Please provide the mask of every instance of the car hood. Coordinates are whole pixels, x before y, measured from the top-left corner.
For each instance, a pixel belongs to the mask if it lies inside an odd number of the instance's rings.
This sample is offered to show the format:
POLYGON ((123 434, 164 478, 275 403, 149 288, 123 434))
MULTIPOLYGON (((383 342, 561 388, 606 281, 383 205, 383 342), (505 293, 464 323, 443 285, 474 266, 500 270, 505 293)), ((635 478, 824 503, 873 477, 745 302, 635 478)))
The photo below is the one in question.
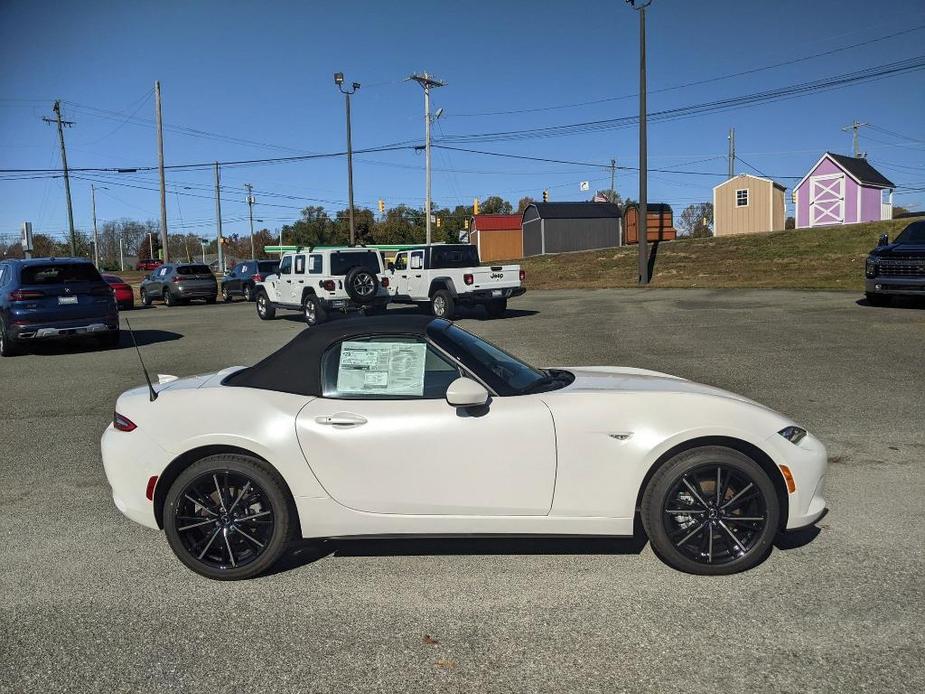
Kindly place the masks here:
POLYGON ((753 405, 764 409, 768 408, 745 397, 719 388, 703 384, 660 372, 628 367, 589 366, 585 367, 565 367, 576 379, 568 386, 556 392, 605 391, 636 392, 654 392, 707 395, 735 400, 753 405))
POLYGON ((904 256, 925 257, 925 244, 911 243, 904 243, 898 244, 894 243, 888 245, 875 248, 870 253, 870 257, 883 258, 887 258, 893 256, 904 256))

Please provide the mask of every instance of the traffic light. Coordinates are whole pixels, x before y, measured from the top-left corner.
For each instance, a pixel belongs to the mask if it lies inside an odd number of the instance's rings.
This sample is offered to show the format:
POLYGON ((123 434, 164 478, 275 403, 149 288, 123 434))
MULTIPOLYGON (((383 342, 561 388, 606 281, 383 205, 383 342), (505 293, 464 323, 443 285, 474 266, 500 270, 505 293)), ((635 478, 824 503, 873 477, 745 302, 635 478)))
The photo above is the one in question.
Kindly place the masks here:
POLYGON ((473 207, 473 214, 478 216, 479 212, 479 199, 475 197, 473 207))
POLYGON ((380 199, 378 201, 378 209, 380 214, 384 214, 385 210, 385 207, 384 200, 380 199))
POLYGON ((543 199, 543 203, 548 202, 549 195, 548 190, 544 190, 542 195, 543 199))
POLYGON ((467 217, 464 221, 464 228, 467 232, 469 229, 469 220, 467 217))
POLYGON ((436 220, 436 225, 439 229, 442 225, 442 219, 441 217, 437 217, 436 220))

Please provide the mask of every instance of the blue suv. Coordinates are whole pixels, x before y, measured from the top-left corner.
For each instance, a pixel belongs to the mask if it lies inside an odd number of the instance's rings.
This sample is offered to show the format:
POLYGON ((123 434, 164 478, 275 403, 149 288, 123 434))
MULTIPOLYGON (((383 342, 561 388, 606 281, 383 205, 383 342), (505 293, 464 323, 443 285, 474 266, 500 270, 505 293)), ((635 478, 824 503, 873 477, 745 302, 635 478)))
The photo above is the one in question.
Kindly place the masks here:
POLYGON ((90 261, 76 258, 40 258, 36 259, 0 261, 0 356, 16 355, 27 343, 39 340, 90 335, 98 338, 104 347, 115 347, 119 341, 119 322, 117 305, 112 290, 90 261))

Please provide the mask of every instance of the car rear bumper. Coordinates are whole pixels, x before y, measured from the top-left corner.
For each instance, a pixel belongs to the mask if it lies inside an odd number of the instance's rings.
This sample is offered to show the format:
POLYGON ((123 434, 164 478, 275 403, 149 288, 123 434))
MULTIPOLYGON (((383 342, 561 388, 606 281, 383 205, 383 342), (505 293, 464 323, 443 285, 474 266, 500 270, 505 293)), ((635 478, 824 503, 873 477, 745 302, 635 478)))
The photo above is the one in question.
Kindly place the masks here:
POLYGON ((925 276, 919 277, 898 277, 883 276, 874 278, 865 278, 865 292, 869 294, 925 296, 925 276))
POLYGON ((462 303, 485 303, 494 300, 498 300, 511 298, 523 295, 527 289, 523 287, 509 288, 479 290, 468 292, 459 293, 457 297, 457 302, 462 303))
POLYGON ((146 497, 148 482, 152 476, 158 476, 162 471, 163 461, 158 460, 158 454, 163 452, 153 441, 138 430, 127 432, 117 431, 111 423, 103 434, 101 441, 101 452, 105 472, 112 491, 113 502, 120 511, 131 520, 151 528, 157 529, 158 525, 155 517, 153 501, 146 497))
POLYGON ((118 315, 96 318, 88 318, 68 321, 38 322, 33 323, 12 321, 9 327, 11 337, 18 340, 34 340, 64 338, 86 335, 102 334, 119 330, 118 315))
POLYGON ((218 291, 217 286, 205 287, 185 287, 181 286, 174 290, 175 295, 182 299, 199 298, 213 298, 217 296, 218 291))

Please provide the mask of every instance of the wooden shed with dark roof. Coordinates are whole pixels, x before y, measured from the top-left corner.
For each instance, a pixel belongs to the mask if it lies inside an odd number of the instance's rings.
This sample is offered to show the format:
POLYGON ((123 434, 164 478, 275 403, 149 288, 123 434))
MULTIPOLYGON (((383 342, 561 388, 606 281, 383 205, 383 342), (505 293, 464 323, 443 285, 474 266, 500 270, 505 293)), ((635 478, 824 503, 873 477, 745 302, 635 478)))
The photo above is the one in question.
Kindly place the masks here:
POLYGON ((527 256, 615 247, 621 245, 622 233, 622 210, 618 204, 607 202, 560 202, 546 203, 536 202, 529 205, 524 211, 522 220, 523 240, 523 255, 527 256))
MULTIPOLYGON (((646 234, 648 242, 654 242, 668 240, 674 240, 678 234, 673 226, 673 211, 669 204, 661 203, 648 203, 646 217, 647 221, 646 228, 646 234)), ((625 244, 638 244, 638 219, 639 211, 637 203, 630 203, 625 207, 624 214, 625 244)))

